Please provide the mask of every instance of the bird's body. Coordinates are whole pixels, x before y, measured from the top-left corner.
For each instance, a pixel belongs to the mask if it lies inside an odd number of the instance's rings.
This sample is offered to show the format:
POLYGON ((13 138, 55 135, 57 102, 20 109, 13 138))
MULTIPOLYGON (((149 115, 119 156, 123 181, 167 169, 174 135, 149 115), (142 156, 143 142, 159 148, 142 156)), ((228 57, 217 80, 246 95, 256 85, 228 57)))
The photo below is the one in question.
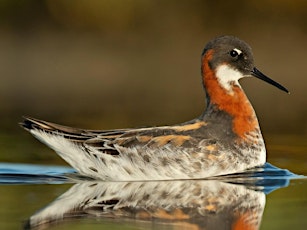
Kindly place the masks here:
POLYGON ((206 91, 207 107, 201 116, 188 122, 176 125, 146 128, 107 130, 84 130, 67 127, 31 118, 26 118, 22 125, 40 140, 48 145, 81 174, 97 179, 122 181, 143 180, 160 180, 179 179, 202 178, 241 172, 249 168, 263 165, 266 160, 266 150, 256 115, 253 108, 238 82, 240 78, 253 75, 272 84, 285 91, 286 89, 264 75, 254 67, 251 49, 246 43, 232 36, 222 36, 208 43, 202 55, 202 79, 206 91))

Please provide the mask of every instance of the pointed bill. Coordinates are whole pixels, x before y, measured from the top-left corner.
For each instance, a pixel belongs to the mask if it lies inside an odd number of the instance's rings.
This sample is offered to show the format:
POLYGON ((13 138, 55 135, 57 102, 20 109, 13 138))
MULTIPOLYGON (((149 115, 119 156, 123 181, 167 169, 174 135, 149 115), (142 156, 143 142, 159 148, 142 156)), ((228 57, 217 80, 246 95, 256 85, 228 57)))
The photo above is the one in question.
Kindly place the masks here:
POLYGON ((265 75, 255 67, 254 67, 252 71, 251 72, 252 75, 272 85, 273 85, 283 91, 287 92, 289 95, 289 92, 285 87, 271 79, 265 75))

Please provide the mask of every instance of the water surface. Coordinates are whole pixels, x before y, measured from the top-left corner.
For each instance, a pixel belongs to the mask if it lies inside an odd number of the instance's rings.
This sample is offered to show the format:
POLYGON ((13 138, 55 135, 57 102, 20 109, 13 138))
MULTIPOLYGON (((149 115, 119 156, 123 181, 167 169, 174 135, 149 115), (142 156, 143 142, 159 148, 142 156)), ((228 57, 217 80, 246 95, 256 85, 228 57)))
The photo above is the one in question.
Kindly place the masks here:
POLYGON ((28 148, 17 151, 15 146, 13 155, 23 154, 27 152, 33 152, 45 158, 54 157, 50 162, 55 162, 55 165, 49 165, 46 159, 33 164, 25 163, 0 163, 0 229, 194 229, 291 229, 304 229, 307 224, 307 178, 299 175, 307 175, 304 138, 301 142, 294 141, 288 142, 272 138, 268 145, 269 161, 280 166, 277 167, 267 163, 264 167, 250 170, 242 174, 199 180, 158 181, 144 182, 109 182, 95 181, 88 178, 81 177, 70 167, 64 165, 54 153, 36 143, 28 148), (284 166, 290 170, 278 168, 284 166))

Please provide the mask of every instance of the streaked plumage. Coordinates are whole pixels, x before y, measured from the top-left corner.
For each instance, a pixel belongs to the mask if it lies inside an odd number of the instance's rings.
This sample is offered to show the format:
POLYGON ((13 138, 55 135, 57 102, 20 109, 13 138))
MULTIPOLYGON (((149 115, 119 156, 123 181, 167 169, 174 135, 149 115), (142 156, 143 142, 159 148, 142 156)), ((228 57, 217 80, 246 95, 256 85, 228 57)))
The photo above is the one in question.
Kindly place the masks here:
POLYGON ((268 78, 254 67, 253 58, 250 47, 242 41, 232 36, 223 36, 209 42, 205 48, 202 57, 202 76, 207 98, 207 107, 205 111, 200 117, 178 125, 135 129, 102 130, 84 130, 67 127, 31 118, 25 118, 22 126, 29 131, 37 138, 52 148, 65 160, 80 173, 87 176, 104 180, 128 181, 133 180, 157 180, 201 178, 233 173, 264 164, 266 159, 265 147, 255 112, 238 82, 240 78, 248 76, 255 76, 272 84, 285 91, 285 88, 268 78))
POLYGON ((121 222, 122 226, 127 225, 126 221, 133 221, 132 225, 136 225, 138 230, 140 227, 140 223, 147 223, 150 229, 156 229, 163 224, 163 229, 207 230, 212 229, 218 230, 233 229, 255 230, 259 229, 263 212, 265 205, 265 194, 258 187, 254 190, 244 186, 231 183, 227 183, 217 180, 179 180, 175 181, 157 181, 135 182, 84 182, 76 184, 54 201, 31 216, 27 222, 27 229, 50 229, 51 226, 65 222, 66 229, 69 220, 89 218, 95 220, 95 225, 101 221, 121 222))

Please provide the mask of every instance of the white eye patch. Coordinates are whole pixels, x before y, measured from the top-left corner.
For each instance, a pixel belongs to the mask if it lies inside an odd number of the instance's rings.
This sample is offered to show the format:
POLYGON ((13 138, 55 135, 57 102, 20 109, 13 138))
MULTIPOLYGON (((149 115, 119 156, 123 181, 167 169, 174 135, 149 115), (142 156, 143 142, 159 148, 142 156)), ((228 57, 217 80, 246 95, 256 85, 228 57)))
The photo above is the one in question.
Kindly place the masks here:
POLYGON ((232 49, 238 53, 238 55, 240 55, 242 54, 242 51, 236 48, 232 49))

